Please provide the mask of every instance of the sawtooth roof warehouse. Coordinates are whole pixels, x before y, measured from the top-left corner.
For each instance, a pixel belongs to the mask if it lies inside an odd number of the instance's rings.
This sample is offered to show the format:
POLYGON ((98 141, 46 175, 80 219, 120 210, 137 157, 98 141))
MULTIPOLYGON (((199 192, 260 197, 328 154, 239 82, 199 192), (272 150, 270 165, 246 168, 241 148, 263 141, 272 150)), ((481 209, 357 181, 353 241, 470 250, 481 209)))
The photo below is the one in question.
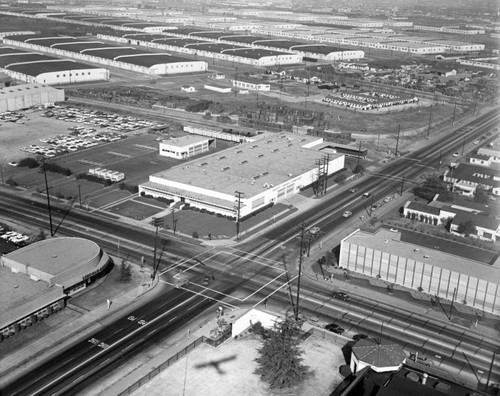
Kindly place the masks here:
POLYGON ((241 193, 239 218, 243 218, 264 207, 281 201, 299 192, 301 188, 310 185, 318 180, 320 162, 328 163, 323 172, 330 175, 344 168, 345 156, 340 154, 327 154, 321 151, 323 139, 314 137, 281 133, 270 137, 265 137, 255 141, 241 144, 229 149, 190 161, 150 176, 149 181, 139 186, 139 193, 184 202, 196 207, 236 218, 238 214, 236 192, 241 193))

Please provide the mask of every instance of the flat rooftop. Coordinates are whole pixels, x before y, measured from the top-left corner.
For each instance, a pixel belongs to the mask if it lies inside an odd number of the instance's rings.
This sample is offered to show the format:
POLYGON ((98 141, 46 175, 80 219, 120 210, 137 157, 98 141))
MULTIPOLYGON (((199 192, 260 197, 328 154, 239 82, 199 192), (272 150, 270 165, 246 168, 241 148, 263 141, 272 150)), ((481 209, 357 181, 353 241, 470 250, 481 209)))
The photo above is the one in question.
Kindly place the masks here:
MULTIPOLYGON (((233 195, 236 188, 249 198, 262 192, 264 183, 278 185, 294 178, 315 168, 317 160, 322 158, 325 154, 314 148, 304 148, 303 146, 318 143, 317 147, 321 146, 322 140, 311 136, 300 136, 284 133, 280 133, 269 137, 263 137, 253 142, 244 143, 220 152, 207 155, 199 159, 195 159, 161 172, 157 173, 151 176, 233 195)), ((330 159, 342 157, 344 155, 331 154, 330 159)))
POLYGON ((197 135, 186 135, 181 137, 175 138, 168 140, 163 140, 162 143, 165 144, 172 146, 181 148, 186 146, 195 144, 209 140, 213 139, 208 137, 197 135))
POLYGON ((89 240, 81 238, 62 237, 60 238, 53 238, 34 243, 3 256, 10 259, 52 275, 57 275, 83 263, 88 262, 98 256, 101 248, 95 243, 89 240))
POLYGON ((13 273, 9 267, 0 266, 0 315, 24 303, 29 301, 48 289, 49 289, 49 283, 42 281, 32 281, 28 275, 21 273, 13 273))
POLYGON ((485 279, 500 279, 500 265, 499 254, 449 240, 407 230, 401 230, 397 232, 393 232, 384 228, 380 228, 373 233, 359 230, 347 238, 345 242, 361 245, 373 249, 385 251, 402 257, 406 257, 417 261, 424 262, 450 270, 485 279), (428 255, 428 259, 423 257, 428 255))

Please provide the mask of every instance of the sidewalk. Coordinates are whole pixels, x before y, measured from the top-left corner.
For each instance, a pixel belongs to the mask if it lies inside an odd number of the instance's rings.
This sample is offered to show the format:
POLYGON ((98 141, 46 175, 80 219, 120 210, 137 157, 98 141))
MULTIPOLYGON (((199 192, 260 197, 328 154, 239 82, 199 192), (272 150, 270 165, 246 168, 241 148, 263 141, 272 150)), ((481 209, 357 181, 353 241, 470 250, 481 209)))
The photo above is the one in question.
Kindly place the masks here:
POLYGON ((6 356, 0 360, 0 387, 11 381, 34 365, 38 364, 43 360, 51 358, 70 346, 76 338, 84 337, 92 334, 99 330, 103 326, 103 322, 111 319, 113 315, 118 314, 123 315, 124 309, 133 310, 135 304, 139 302, 146 293, 151 296, 154 291, 159 290, 158 286, 158 280, 154 284, 150 283, 144 284, 144 283, 129 291, 114 297, 109 307, 106 302, 91 310, 87 310, 83 307, 73 306, 70 302, 64 310, 73 310, 81 314, 81 316, 50 332, 46 335, 35 341, 30 343, 25 347, 13 353, 6 356))

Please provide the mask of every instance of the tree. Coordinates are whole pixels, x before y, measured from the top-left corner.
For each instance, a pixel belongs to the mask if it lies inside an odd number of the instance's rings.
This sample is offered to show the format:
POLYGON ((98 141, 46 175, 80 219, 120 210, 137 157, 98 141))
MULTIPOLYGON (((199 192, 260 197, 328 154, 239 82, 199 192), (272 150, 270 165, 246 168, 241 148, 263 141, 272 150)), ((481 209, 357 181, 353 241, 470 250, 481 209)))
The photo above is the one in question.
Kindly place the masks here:
POLYGON ((474 197, 474 202, 481 203, 487 203, 489 199, 488 196, 487 192, 483 189, 478 188, 474 197))
POLYGON ((298 346, 300 342, 299 338, 301 325, 295 321, 292 316, 287 316, 285 320, 275 323, 274 329, 269 332, 269 337, 263 341, 263 345, 258 349, 259 357, 255 359, 259 366, 255 371, 255 374, 259 375, 262 380, 268 383, 271 389, 286 389, 294 387, 301 383, 309 375, 309 370, 307 366, 302 365, 301 351, 298 346))
POLYGON ((362 173, 366 170, 365 169, 363 165, 359 164, 354 168, 354 169, 353 173, 357 174, 362 173))
POLYGON ((446 183, 442 181, 437 177, 431 177, 426 179, 422 185, 415 186, 413 189, 413 193, 418 197, 425 199, 429 202, 438 194, 443 198, 450 200, 452 197, 449 191, 446 183))
POLYGON ((476 234, 476 229, 472 221, 470 220, 463 222, 458 225, 458 229, 457 231, 461 234, 462 234, 466 236, 473 234, 476 234))
POLYGON ((132 277, 132 273, 131 266, 127 259, 123 259, 121 264, 120 267, 120 271, 119 280, 123 282, 128 282, 130 281, 132 277))
POLYGON ((337 174, 335 178, 335 182, 341 184, 343 184, 345 181, 347 177, 348 176, 344 173, 346 172, 342 172, 342 173, 337 174))

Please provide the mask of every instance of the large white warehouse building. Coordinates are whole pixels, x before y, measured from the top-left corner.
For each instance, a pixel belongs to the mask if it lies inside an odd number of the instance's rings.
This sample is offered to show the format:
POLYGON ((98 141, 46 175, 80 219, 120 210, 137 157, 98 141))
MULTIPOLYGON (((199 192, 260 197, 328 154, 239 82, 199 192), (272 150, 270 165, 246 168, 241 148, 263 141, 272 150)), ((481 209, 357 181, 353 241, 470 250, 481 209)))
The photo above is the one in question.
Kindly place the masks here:
POLYGON ((310 185, 318 180, 320 162, 329 165, 321 171, 330 175, 344 168, 345 155, 335 154, 327 155, 320 151, 323 142, 322 138, 284 133, 280 133, 269 137, 265 137, 255 141, 241 144, 232 148, 181 164, 165 171, 150 175, 149 181, 139 186, 139 193, 181 201, 196 207, 236 218, 238 214, 235 195, 236 190, 240 193, 239 217, 243 218, 268 205, 279 202, 299 192, 301 188, 310 185))

